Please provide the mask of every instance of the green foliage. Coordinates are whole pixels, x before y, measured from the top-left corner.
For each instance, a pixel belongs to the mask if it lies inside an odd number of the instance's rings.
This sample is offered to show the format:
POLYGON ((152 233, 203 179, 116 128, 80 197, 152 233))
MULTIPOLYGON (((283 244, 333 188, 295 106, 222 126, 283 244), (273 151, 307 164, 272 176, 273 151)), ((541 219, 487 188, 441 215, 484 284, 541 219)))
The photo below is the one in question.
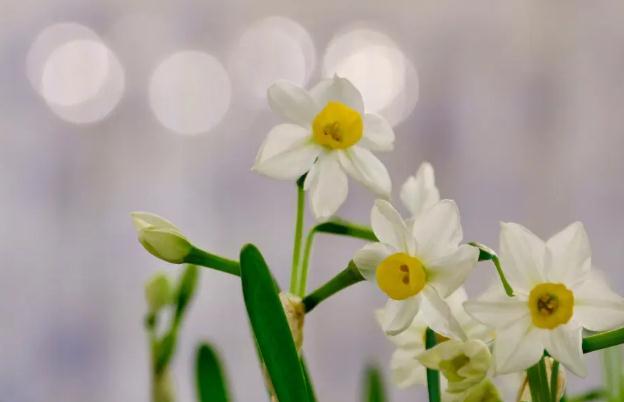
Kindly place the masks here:
POLYGON ((299 358, 273 278, 259 250, 254 245, 247 245, 242 249, 240 257, 241 276, 244 300, 253 332, 260 352, 277 397, 280 402, 310 402, 303 370, 299 358))
POLYGON ((364 392, 362 400, 364 402, 384 402, 387 400, 386 395, 385 388, 380 370, 376 366, 371 366, 366 369, 365 375, 364 392))
POLYGON ((230 400, 227 388, 227 382, 218 357, 213 348, 209 345, 204 343, 198 348, 196 356, 196 381, 198 400, 200 402, 227 402, 230 400))

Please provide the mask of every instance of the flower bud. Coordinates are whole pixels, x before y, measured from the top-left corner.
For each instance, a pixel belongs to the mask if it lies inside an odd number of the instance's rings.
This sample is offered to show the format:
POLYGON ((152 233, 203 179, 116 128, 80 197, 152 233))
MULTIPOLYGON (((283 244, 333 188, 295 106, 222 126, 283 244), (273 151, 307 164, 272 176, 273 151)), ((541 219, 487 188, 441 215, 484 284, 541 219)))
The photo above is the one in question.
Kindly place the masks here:
POLYGON ((133 219, 133 223, 138 233, 139 240, 146 250, 156 257, 171 263, 179 264, 184 262, 187 255, 191 252, 192 248, 191 244, 175 225, 168 221, 154 214, 142 212, 135 212, 131 214, 133 219))
POLYGON ((487 345, 481 341, 472 339, 465 342, 454 340, 449 340, 441 343, 419 355, 418 360, 425 366, 432 369, 438 370, 445 376, 448 381, 447 393, 460 393, 465 391, 482 381, 485 377, 491 365, 491 354, 487 345))
POLYGON ((145 297, 151 312, 155 312, 167 305, 172 301, 172 286, 167 276, 161 273, 156 273, 147 283, 145 287, 145 297))

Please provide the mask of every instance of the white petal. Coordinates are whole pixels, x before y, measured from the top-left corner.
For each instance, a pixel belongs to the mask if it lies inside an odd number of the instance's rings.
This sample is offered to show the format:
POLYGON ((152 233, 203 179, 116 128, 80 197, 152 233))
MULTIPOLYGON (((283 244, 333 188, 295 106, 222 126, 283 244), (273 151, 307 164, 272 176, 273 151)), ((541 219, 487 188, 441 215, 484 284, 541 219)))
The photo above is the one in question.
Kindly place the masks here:
POLYGON ((554 329, 544 331, 543 341, 545 348, 553 358, 559 361, 575 374, 580 377, 585 377, 587 374, 587 369, 582 350, 582 327, 577 323, 573 321, 565 325, 561 325, 554 329))
POLYGON ((389 198, 391 190, 391 180, 388 171, 381 161, 369 150, 359 146, 355 145, 347 149, 338 152, 339 159, 342 166, 352 177, 366 186, 372 191, 381 196, 389 198))
POLYGON ((545 252, 545 243, 526 228, 518 224, 512 223, 501 223, 500 242, 500 258, 503 269, 515 293, 527 293, 537 284, 545 281, 543 271, 545 252))
POLYGON ((454 253, 430 262, 426 265, 427 277, 427 282, 436 289, 436 290, 443 298, 448 296, 465 282, 465 280, 476 265, 479 257, 479 250, 475 247, 466 244, 459 246, 454 253))
POLYGON ((435 204, 417 219, 413 222, 412 233, 414 238, 418 246, 417 254, 423 261, 426 265, 430 262, 454 252, 458 246, 463 236, 460 221, 459 211, 454 201, 448 200, 442 200, 435 204))
POLYGON ((391 247, 383 243, 369 243, 355 253, 353 260, 362 276, 370 281, 375 281, 375 272, 380 263, 390 255, 395 252, 391 247))
POLYGON ((371 225, 374 233, 380 241, 394 247, 397 251, 408 252, 407 240, 408 234, 408 228, 398 212, 387 200, 376 200, 371 212, 371 225))
POLYGON ((317 220, 325 220, 333 215, 346 199, 348 192, 348 182, 347 177, 336 160, 332 157, 328 156, 321 156, 314 166, 310 180, 306 177, 305 187, 309 189, 309 197, 312 210, 317 220))
POLYGON ((421 300, 421 296, 417 295, 401 301, 389 299, 384 308, 385 310, 385 322, 382 323, 382 328, 387 335, 396 335, 407 329, 418 312, 421 300))
POLYGON ((553 282, 561 282, 567 285, 572 286, 585 280, 591 268, 591 250, 588 237, 582 223, 575 222, 549 239, 546 243, 546 251, 545 272, 548 279, 553 282))
POLYGON ((413 385, 420 384, 424 385, 426 382, 426 370, 424 366, 417 361, 416 357, 424 348, 420 351, 414 350, 407 350, 398 348, 392 355, 390 365, 392 382, 400 388, 406 388, 413 385))
POLYGON ((355 86, 347 79, 336 76, 332 78, 321 80, 317 85, 310 90, 310 94, 322 110, 329 101, 338 101, 356 110, 363 115, 364 107, 362 96, 355 86))
POLYGON ((531 314, 526 300, 518 300, 514 298, 508 298, 508 300, 485 300, 481 299, 465 301, 464 306, 466 312, 482 323, 494 328, 504 328, 517 321, 523 320, 531 314))
POLYGON ((276 82, 268 89, 267 94, 269 105, 274 112, 288 121, 299 125, 305 128, 309 128, 315 116, 319 112, 319 107, 311 96, 303 89, 290 82, 283 80, 276 82))
POLYGON ((440 196, 438 188, 436 187, 433 167, 427 161, 421 164, 415 175, 409 177, 403 185, 401 190, 400 197, 404 205, 410 212, 413 218, 417 218, 425 211, 434 205, 440 200, 440 196))
POLYGON ((532 326, 531 319, 528 315, 527 317, 514 321, 507 327, 498 331, 494 347, 494 353, 496 372, 502 374, 525 370, 539 361, 543 354, 544 347, 541 341, 541 335, 540 331, 532 326))
POLYGON ((422 291, 423 296, 423 300, 421 304, 424 319, 433 330, 449 338, 466 340, 466 336, 459 323, 453 315, 448 305, 431 286, 426 286, 422 291))
POLYGON ((389 151, 393 149, 395 137, 394 131, 388 121, 379 115, 366 113, 363 120, 364 126, 363 136, 360 141, 360 145, 371 150, 378 151, 389 151))
POLYGON ((309 133, 306 129, 294 124, 281 124, 274 127, 269 133, 261 147, 257 155, 253 170, 270 177, 278 179, 296 179, 308 171, 312 166, 315 160, 322 151, 322 148, 311 141, 309 133))
POLYGON ((575 319, 579 321, 584 328, 594 331, 600 331, 609 330, 624 325, 624 298, 614 292, 609 286, 602 273, 593 270, 586 281, 573 290, 575 299, 574 312, 575 319))

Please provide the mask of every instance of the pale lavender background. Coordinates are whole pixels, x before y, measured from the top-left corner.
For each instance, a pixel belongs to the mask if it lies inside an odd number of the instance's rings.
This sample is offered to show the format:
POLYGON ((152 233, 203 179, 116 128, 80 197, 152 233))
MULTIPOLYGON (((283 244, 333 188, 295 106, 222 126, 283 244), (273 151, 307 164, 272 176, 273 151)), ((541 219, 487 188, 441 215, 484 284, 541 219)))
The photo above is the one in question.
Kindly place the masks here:
MULTIPOLYGON (((116 22, 125 15, 147 13, 168 23, 175 46, 202 49, 224 59, 243 28, 260 18, 275 15, 291 18, 308 30, 315 42, 317 62, 312 81, 321 75, 319 64, 330 37, 356 21, 390 35, 415 65, 420 78, 420 100, 410 117, 397 126, 397 151, 382 157, 393 175, 395 188, 426 159, 434 164, 442 194, 459 202, 466 236, 496 246, 499 220, 519 221, 546 237, 574 220, 584 221, 592 240, 595 264, 607 271, 614 287, 624 293, 623 257, 624 129, 624 3, 617 1, 477 1, 465 2, 364 0, 350 5, 329 1, 306 2, 196 1, 0 1, 0 340, 0 399, 9 402, 148 401, 147 346, 141 323, 145 308, 142 284, 157 269, 177 270, 150 257, 138 244, 127 213, 139 209, 154 211, 172 219, 198 244, 232 257, 244 242, 258 243, 282 284, 287 284, 295 194, 292 185, 257 176, 248 170, 267 130, 279 120, 264 106, 250 109, 235 92, 226 120, 213 130, 193 138, 176 135, 160 125, 147 105, 147 76, 162 57, 175 50, 150 37, 150 29, 111 34, 116 22), (63 21, 74 21, 95 29, 116 53, 126 71, 126 91, 117 109, 101 122, 80 126, 62 121, 51 112, 26 79, 25 56, 33 40, 44 27, 63 21)), ((319 307, 307 320, 305 348, 321 401, 358 401, 362 367, 371 360, 387 364, 392 349, 374 323, 372 312, 384 299, 368 285, 359 285, 319 307)), ((184 326, 174 372, 180 401, 192 401, 192 352, 199 340, 208 339, 221 348, 236 401, 257 401, 265 398, 236 278, 203 270, 201 291, 184 326)), ((311 286, 317 286, 342 266, 361 243, 325 236, 318 241, 311 270, 311 286)), ((340 214, 365 223, 374 197, 355 183, 340 214)), ((494 277, 491 267, 483 263, 468 282, 473 295, 494 277)), ((586 380, 570 378, 570 389, 579 390, 599 383, 598 357, 590 357, 593 369, 586 380)), ((393 391, 394 401, 423 400, 424 394, 413 391, 393 391)))

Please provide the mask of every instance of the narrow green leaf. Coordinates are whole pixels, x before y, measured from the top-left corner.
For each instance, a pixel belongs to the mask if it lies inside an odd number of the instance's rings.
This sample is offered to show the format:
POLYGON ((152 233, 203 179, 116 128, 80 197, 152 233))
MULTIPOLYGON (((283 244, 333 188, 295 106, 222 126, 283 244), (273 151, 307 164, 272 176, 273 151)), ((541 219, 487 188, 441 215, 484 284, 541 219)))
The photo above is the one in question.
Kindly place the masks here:
POLYGON ((252 245, 247 245, 242 249, 240 257, 242 286, 244 299, 253 332, 258 346, 279 401, 284 402, 310 402, 303 372, 291 333, 270 271, 258 249, 252 245))
POLYGON ((363 402, 384 402, 387 400, 386 396, 385 389, 382 377, 380 370, 376 366, 372 366, 367 368, 365 375, 365 382, 364 386, 365 388, 363 402))
POLYGON ((303 370, 304 376, 306 383, 308 394, 309 402, 315 402, 317 401, 315 393, 314 388, 305 359, 302 356, 301 361, 301 366, 303 370))
POLYGON ((200 402, 229 402, 229 395, 227 389, 226 380, 221 365, 220 361, 216 353, 210 345, 206 344, 201 344, 197 351, 196 360, 196 381, 198 400, 200 402))

